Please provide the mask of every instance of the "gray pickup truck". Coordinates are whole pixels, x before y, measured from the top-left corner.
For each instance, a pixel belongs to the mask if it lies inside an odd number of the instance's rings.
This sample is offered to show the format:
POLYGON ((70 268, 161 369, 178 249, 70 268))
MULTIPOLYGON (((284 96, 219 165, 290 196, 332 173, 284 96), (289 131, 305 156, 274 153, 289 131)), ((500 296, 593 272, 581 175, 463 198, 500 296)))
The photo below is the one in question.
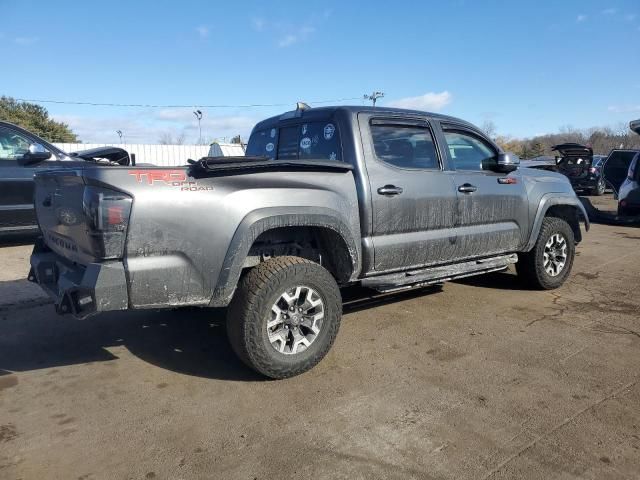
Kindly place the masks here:
POLYGON ((248 142, 247 157, 203 159, 177 168, 97 166, 42 172, 36 175, 35 208, 43 236, 34 246, 29 277, 53 297, 57 311, 82 317, 109 310, 173 308, 182 306, 227 307, 227 332, 234 350, 246 364, 272 379, 300 374, 316 365, 330 349, 338 332, 342 309, 340 287, 355 283, 386 293, 499 270, 515 263, 518 275, 534 288, 550 289, 560 286, 570 274, 577 243, 581 240, 580 220, 589 228, 587 215, 566 177, 552 172, 518 168, 517 163, 474 126, 456 118, 417 111, 361 107, 310 108, 300 105, 297 109, 257 123, 248 142))

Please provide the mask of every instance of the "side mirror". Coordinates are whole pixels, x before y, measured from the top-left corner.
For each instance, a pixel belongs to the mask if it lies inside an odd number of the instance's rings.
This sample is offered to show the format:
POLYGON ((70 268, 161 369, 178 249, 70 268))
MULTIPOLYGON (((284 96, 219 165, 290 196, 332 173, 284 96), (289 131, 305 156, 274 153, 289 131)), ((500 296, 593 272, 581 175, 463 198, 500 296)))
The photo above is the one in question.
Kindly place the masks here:
POLYGON ((20 163, 24 165, 28 165, 49 159, 52 155, 45 147, 38 143, 33 143, 28 147, 28 152, 24 154, 22 158, 20 159, 20 163))
POLYGON ((520 164, 520 159, 516 154, 500 152, 497 157, 494 166, 495 171, 502 173, 508 173, 512 172, 516 170, 520 164))

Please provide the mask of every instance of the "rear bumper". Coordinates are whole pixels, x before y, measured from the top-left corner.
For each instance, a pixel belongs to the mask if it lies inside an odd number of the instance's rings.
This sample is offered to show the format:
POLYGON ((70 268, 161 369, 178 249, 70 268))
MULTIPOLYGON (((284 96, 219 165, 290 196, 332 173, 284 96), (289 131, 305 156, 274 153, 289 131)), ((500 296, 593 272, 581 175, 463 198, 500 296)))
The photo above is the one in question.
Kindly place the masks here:
POLYGON ((590 178, 586 178, 574 179, 570 178, 570 182, 573 188, 578 190, 587 189, 594 189, 598 186, 599 178, 597 177, 590 178))
POLYGON ((128 308, 128 293, 124 266, 121 262, 93 263, 83 266, 71 263, 44 247, 41 241, 37 241, 30 259, 31 267, 28 279, 37 284, 53 299, 58 314, 72 314, 81 318, 103 311, 124 310, 128 308))

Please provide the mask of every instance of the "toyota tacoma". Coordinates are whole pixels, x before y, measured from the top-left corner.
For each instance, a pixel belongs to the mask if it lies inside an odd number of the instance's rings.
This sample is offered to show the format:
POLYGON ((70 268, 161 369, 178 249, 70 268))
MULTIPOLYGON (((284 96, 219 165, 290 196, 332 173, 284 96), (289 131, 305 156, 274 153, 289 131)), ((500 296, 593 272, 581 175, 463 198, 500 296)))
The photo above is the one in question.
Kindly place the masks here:
POLYGON ((518 168, 518 159, 505 153, 473 124, 452 117, 409 110, 345 106, 312 108, 300 103, 295 110, 265 120, 254 126, 244 158, 204 158, 179 168, 82 165, 72 169, 36 173, 35 207, 42 236, 33 249, 29 278, 50 294, 59 313, 71 313, 79 317, 112 310, 194 307, 227 307, 227 333, 234 351, 248 366, 271 378, 286 378, 309 370, 327 354, 338 332, 342 312, 341 287, 356 284, 386 293, 504 269, 514 264, 518 275, 535 289, 552 289, 561 286, 571 272, 576 245, 582 238, 580 222, 589 228, 588 218, 567 177, 548 171, 518 168))

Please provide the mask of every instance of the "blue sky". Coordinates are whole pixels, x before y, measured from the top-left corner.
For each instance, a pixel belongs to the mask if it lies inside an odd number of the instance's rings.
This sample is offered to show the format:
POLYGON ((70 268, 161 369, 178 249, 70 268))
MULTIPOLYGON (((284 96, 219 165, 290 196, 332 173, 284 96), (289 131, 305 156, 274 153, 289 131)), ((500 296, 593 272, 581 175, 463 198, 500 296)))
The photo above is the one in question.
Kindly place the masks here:
MULTIPOLYGON (((361 104, 363 94, 377 89, 386 93, 380 104, 407 106, 455 115, 479 124, 490 118, 502 135, 527 136, 554 131, 563 126, 586 127, 618 124, 640 116, 640 4, 639 0, 565 1, 379 1, 355 2, 335 1, 228 2, 162 1, 94 2, 0 0, 0 93, 18 98, 105 103, 169 105, 219 105, 286 104, 274 107, 203 108, 203 137, 209 139, 248 133, 255 121, 291 108, 296 100, 315 101, 356 98, 338 103, 361 104)), ((163 133, 184 134, 188 143, 199 137, 193 108, 140 108, 45 104, 52 116, 68 122, 84 142, 114 142, 116 129, 124 130, 127 142, 155 142, 163 133)))

